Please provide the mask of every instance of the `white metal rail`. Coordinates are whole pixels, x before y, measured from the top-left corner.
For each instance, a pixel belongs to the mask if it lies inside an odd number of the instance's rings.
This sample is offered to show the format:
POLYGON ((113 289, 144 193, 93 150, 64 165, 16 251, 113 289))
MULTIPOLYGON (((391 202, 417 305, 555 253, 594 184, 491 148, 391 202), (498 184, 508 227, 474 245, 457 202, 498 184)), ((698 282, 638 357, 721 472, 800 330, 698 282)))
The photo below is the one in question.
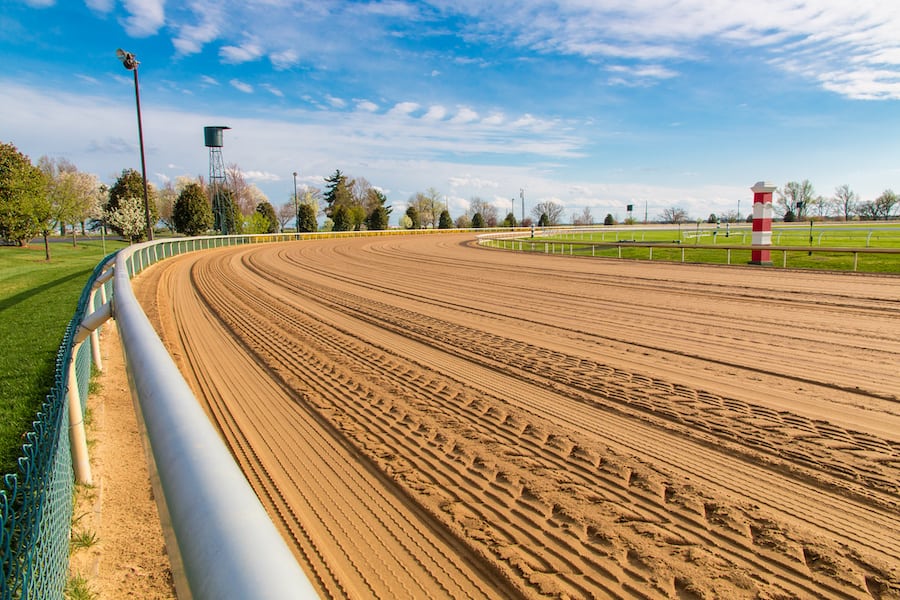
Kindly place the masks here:
MULTIPOLYGON (((214 599, 235 598, 305 599, 319 597, 178 370, 136 299, 131 286, 130 276, 157 260, 180 252, 171 241, 156 241, 130 247, 117 254, 113 284, 113 313, 122 341, 132 393, 149 442, 154 483, 179 598, 214 599)), ((218 245, 210 240, 200 241, 181 241, 187 251, 218 245)))

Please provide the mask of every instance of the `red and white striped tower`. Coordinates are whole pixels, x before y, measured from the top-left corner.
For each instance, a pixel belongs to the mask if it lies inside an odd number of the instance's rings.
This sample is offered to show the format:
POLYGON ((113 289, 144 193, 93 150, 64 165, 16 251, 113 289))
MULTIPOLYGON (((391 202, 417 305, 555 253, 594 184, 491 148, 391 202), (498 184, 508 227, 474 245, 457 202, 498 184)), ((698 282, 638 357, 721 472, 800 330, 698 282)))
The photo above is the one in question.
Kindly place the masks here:
MULTIPOLYGON (((754 193, 752 231, 751 242, 753 246, 771 246, 771 229, 773 209, 772 204, 772 194, 777 187, 768 182, 758 181, 751 189, 754 193)), ((759 265, 772 265, 770 250, 766 249, 752 249, 750 264, 759 265)))

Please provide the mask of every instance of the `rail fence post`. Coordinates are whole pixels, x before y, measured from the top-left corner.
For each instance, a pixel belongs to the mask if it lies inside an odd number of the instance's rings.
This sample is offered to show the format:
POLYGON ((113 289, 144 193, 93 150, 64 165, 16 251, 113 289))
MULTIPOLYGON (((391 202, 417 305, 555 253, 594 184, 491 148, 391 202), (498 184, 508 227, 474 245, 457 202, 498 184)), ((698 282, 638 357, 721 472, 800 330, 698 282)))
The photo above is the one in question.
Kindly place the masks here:
POLYGON ((78 347, 73 345, 73 349, 68 368, 68 406, 70 449, 72 457, 72 463, 76 482, 85 485, 92 485, 92 477, 90 463, 88 454, 86 437, 75 363, 78 347))

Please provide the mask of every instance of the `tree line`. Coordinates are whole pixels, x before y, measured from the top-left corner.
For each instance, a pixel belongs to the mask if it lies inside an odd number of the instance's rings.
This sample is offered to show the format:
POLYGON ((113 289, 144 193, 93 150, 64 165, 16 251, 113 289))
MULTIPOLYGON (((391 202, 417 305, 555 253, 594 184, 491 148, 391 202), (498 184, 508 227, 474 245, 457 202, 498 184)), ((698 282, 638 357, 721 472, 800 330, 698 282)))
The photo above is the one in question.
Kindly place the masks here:
MULTIPOLYGON (((208 185, 202 178, 179 177, 158 187, 148 184, 148 207, 153 228, 161 226, 176 234, 201 235, 215 230, 228 233, 273 233, 286 230, 291 221, 299 232, 317 232, 320 216, 324 217, 323 231, 387 230, 392 210, 384 193, 362 177, 353 178, 338 169, 324 180, 324 190, 308 186, 276 209, 256 186, 247 182, 237 164, 228 165, 220 195, 224 204, 224 214, 214 215, 208 185)), ((0 239, 21 246, 42 235, 49 259, 48 237, 57 229, 62 237, 70 231, 74 241, 79 226, 82 234, 104 227, 132 241, 142 241, 146 233, 142 175, 133 169, 124 169, 110 188, 100 182, 94 174, 82 173, 68 160, 43 156, 34 164, 11 144, 0 142, 0 239)), ((529 215, 519 221, 514 213, 514 200, 504 218, 496 205, 477 196, 470 198, 466 211, 452 219, 446 198, 434 188, 412 194, 398 225, 407 229, 553 226, 563 223, 565 207, 549 199, 532 205, 529 215)), ((810 181, 790 181, 776 191, 774 214, 787 222, 812 218, 832 218, 873 220, 894 218, 900 205, 898 197, 890 188, 873 200, 864 201, 847 185, 838 186, 832 197, 817 196, 810 181)), ((664 209, 658 220, 665 223, 687 223, 689 214, 678 206, 664 209)), ((707 222, 737 222, 751 219, 731 210, 718 216, 710 214, 707 222)), ((589 206, 571 215, 571 223, 578 225, 595 224, 589 206)), ((611 213, 602 220, 605 225, 617 224, 611 213)))
MULTIPOLYGON (((900 197, 889 188, 873 200, 862 200, 847 183, 837 186, 832 196, 828 197, 816 194, 814 187, 807 179, 802 181, 790 181, 775 190, 773 205, 774 216, 786 222, 803 221, 813 219, 840 219, 848 221, 855 219, 867 221, 886 220, 896 217, 900 211, 900 197)), ((661 223, 684 223, 689 221, 688 212, 678 206, 665 208, 659 218, 661 223)), ((729 211, 718 216, 711 214, 706 222, 735 222, 752 220, 752 214, 741 215, 734 211, 729 211)))
MULTIPOLYGON (((143 176, 133 169, 124 169, 111 186, 103 185, 96 175, 80 172, 74 164, 63 158, 58 159, 42 156, 35 164, 12 144, 0 142, 0 237, 4 242, 24 246, 39 235, 43 237, 48 259, 50 252, 48 238, 58 230, 61 237, 70 232, 74 241, 79 227, 82 235, 105 228, 133 242, 142 241, 146 235, 143 176)), ((196 235, 210 232, 214 224, 207 186, 202 177, 195 178, 179 177, 174 183, 169 181, 161 188, 147 184, 147 203, 153 229, 161 226, 173 232, 196 235)), ((223 191, 227 207, 226 223, 229 233, 275 233, 282 224, 279 216, 264 194, 255 186, 246 182, 240 169, 231 164, 226 171, 226 184, 223 191)))

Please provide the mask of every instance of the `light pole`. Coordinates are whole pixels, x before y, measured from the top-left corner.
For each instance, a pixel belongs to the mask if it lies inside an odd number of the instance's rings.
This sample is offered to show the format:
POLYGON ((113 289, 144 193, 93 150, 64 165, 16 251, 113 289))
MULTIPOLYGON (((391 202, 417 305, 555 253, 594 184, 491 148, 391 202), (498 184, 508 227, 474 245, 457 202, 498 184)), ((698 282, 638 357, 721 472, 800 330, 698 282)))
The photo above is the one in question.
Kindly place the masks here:
POLYGON ((299 234, 299 208, 297 188, 297 176, 298 174, 295 170, 293 173, 294 192, 295 214, 295 229, 299 234))
POLYGON ((116 54, 127 70, 133 71, 137 112, 137 116, 139 139, 143 185, 143 197, 146 227, 146 231, 148 240, 153 240, 153 235, 149 205, 147 176, 146 172, 141 113, 139 92, 138 71, 139 62, 133 53, 127 52, 121 49, 117 49, 116 54))
POLYGON ((520 188, 521 205, 522 213, 522 222, 524 222, 525 218, 525 195, 524 188, 520 188))

